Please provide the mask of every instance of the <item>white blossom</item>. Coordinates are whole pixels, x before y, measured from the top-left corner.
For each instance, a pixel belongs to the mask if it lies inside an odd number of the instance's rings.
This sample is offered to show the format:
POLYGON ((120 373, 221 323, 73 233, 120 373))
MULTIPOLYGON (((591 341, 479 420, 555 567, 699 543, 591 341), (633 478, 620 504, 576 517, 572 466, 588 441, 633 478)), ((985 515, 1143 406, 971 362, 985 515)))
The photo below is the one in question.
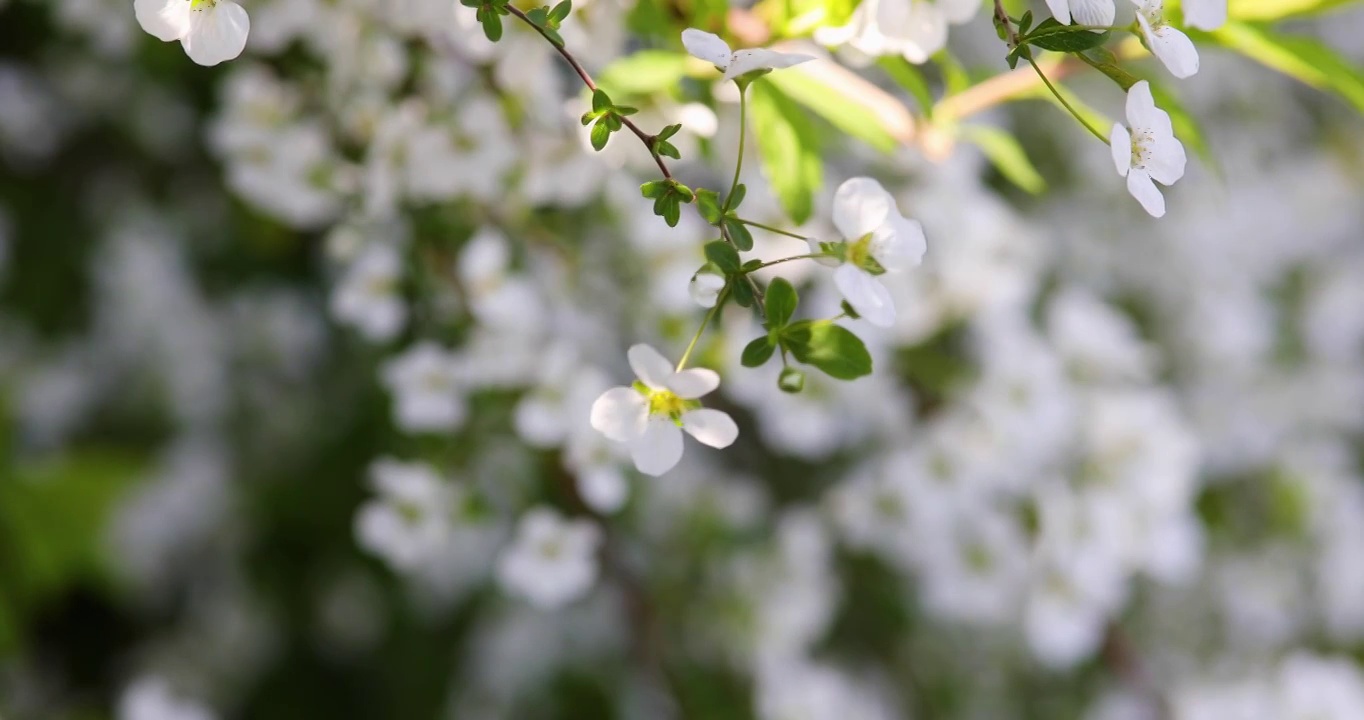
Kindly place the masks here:
POLYGON ((1165 213, 1165 201, 1155 182, 1170 186, 1184 175, 1186 161, 1185 148, 1174 136, 1170 115, 1155 105, 1148 81, 1139 81, 1129 89, 1126 104, 1126 114, 1130 130, 1116 122, 1110 134, 1112 156, 1118 173, 1126 178, 1129 191, 1153 217, 1162 217, 1165 213))
POLYGON ((634 387, 615 387, 602 394, 592 406, 590 416, 591 426, 613 441, 627 443, 637 470, 657 477, 674 467, 681 458, 683 448, 682 431, 686 432, 704 444, 717 448, 726 448, 737 438, 738 428, 729 415, 721 411, 702 407, 697 399, 715 390, 720 382, 719 375, 710 369, 696 368, 677 371, 658 351, 648 345, 636 344, 628 350, 628 361, 641 382, 634 387))
POLYGON ((460 379, 460 365, 458 357, 429 340, 416 345, 384 366, 382 374, 383 382, 394 396, 395 421, 400 428, 409 432, 437 432, 453 430, 464 422, 467 412, 460 379))
POLYGON ((212 720, 216 717, 211 711, 198 703, 175 695, 165 679, 158 677, 146 677, 140 679, 125 689, 119 700, 117 711, 117 720, 212 720))
POLYGON ((241 6, 231 0, 135 0, 134 9, 137 20, 145 31, 163 41, 180 41, 187 55, 196 63, 206 66, 212 66, 238 57, 245 47, 250 28, 249 16, 241 6))
POLYGON ((734 51, 720 38, 714 34, 688 27, 682 34, 683 44, 691 55, 711 63, 724 73, 724 79, 734 79, 751 72, 763 70, 769 71, 793 66, 814 59, 809 55, 780 52, 759 48, 734 51))
POLYGON ((538 506, 526 512, 519 521, 513 543, 503 550, 497 561, 496 576, 504 591, 524 598, 542 609, 556 609, 584 596, 596 581, 599 571, 596 553, 602 541, 600 530, 591 521, 564 518, 555 510, 538 506))
MULTIPOLYGON (((921 224, 901 215, 892 196, 874 178, 858 177, 845 181, 835 193, 832 220, 845 241, 839 246, 842 264, 834 271, 833 280, 841 294, 861 317, 880 327, 890 327, 895 321, 895 307, 889 291, 875 277, 881 273, 898 271, 919 265, 926 250, 926 241, 921 224)), ((811 248, 815 253, 823 250, 818 242, 811 240, 811 248)))
POLYGON ((378 496, 362 505, 355 516, 355 532, 357 543, 366 550, 382 558, 397 571, 413 571, 443 549, 450 533, 453 509, 453 497, 451 486, 439 476, 433 468, 421 463, 407 463, 385 458, 375 461, 370 468, 370 481, 378 496))
POLYGON ((370 342, 381 342, 393 339, 406 323, 408 312, 406 303, 401 295, 402 261, 397 249, 388 244, 376 242, 366 247, 347 269, 331 296, 331 312, 338 321, 351 325, 370 342))
POLYGON ((1136 17, 1145 40, 1152 52, 1176 78, 1187 78, 1197 73, 1199 66, 1199 55, 1192 41, 1181 31, 1170 25, 1166 18, 1162 0, 1132 0, 1137 6, 1136 17))
POLYGON ((966 23, 979 11, 980 3, 973 0, 866 0, 855 9, 847 25, 836 27, 820 27, 815 34, 815 39, 823 44, 833 46, 845 44, 869 56, 901 55, 910 62, 920 65, 946 46, 949 25, 966 23))
POLYGON ((691 279, 689 283, 689 292, 693 300, 703 308, 711 308, 715 306, 720 292, 725 286, 726 282, 725 278, 717 274, 709 272, 698 272, 691 279))
POLYGON ((1048 7, 1058 22, 1069 25, 1073 22, 1080 25, 1101 26, 1109 26, 1113 24, 1116 14, 1116 6, 1114 0, 1047 0, 1048 7))

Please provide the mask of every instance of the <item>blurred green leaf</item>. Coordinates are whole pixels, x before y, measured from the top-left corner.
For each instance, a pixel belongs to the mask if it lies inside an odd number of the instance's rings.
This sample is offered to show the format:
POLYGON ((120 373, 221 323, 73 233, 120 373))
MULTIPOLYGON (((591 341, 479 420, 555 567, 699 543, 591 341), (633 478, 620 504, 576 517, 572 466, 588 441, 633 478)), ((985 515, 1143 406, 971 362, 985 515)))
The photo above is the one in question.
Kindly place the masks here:
POLYGON ((1008 132, 997 128, 981 125, 968 125, 962 127, 962 133, 965 138, 980 148, 986 157, 1007 180, 1030 194, 1040 194, 1046 187, 1046 182, 1037 170, 1016 138, 1008 132))
POLYGON ((889 133, 875 113, 869 108, 840 95, 837 89, 798 69, 772 74, 767 79, 790 98, 812 110, 838 129, 885 153, 892 152, 900 143, 889 133))
POLYGON ((933 95, 927 81, 919 69, 900 56, 884 56, 877 61, 878 66, 894 81, 902 88, 906 90, 917 101, 920 111, 927 117, 931 117, 934 100, 933 95))
POLYGON ((1320 13, 1359 5, 1359 0, 1228 0, 1228 18, 1240 21, 1273 21, 1298 16, 1320 13))
POLYGON ((1334 91, 1364 114, 1364 71, 1321 42, 1310 38, 1281 35, 1265 27, 1243 23, 1229 23, 1218 30, 1209 33, 1191 32, 1192 37, 1211 41, 1241 53, 1266 66, 1284 73, 1318 89, 1334 91))
POLYGON ((795 223, 800 224, 808 220, 813 210, 813 194, 823 186, 823 164, 820 156, 821 142, 819 133, 804 109, 769 83, 759 82, 748 89, 749 110, 754 128, 760 129, 755 135, 758 141, 763 169, 782 207, 795 223))
POLYGON ((665 50, 644 50, 617 60, 608 65, 596 78, 599 86, 614 94, 646 95, 673 90, 686 75, 687 55, 665 50))

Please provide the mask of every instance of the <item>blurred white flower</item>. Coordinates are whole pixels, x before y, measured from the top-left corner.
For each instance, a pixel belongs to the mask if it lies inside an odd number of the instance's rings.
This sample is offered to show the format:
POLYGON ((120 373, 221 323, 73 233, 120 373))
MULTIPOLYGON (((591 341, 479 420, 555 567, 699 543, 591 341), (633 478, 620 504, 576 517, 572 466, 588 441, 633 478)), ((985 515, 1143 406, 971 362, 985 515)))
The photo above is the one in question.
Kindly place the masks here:
POLYGON ((677 464, 683 452, 682 430, 686 431, 702 443, 717 448, 727 448, 738 436, 738 427, 723 411, 703 408, 697 399, 715 390, 721 381, 713 370, 698 368, 676 371, 662 355, 648 345, 636 344, 628 350, 629 363, 641 382, 634 387, 615 387, 602 394, 591 407, 590 425, 612 440, 626 443, 638 470, 649 475, 662 475, 677 464))
POLYGON ((691 28, 682 31, 682 42, 691 55, 711 63, 723 72, 726 80, 737 78, 753 71, 782 69, 815 59, 811 56, 802 54, 785 53, 759 48, 734 51, 720 38, 714 34, 691 28))
POLYGON ((172 693, 170 686, 163 678, 153 676, 139 679, 124 690, 119 700, 117 711, 117 720, 212 720, 216 717, 212 711, 195 701, 179 697, 172 693))
POLYGON ((249 16, 241 6, 231 0, 135 0, 134 9, 138 22, 145 31, 163 41, 180 41, 187 55, 197 64, 211 66, 236 58, 244 50, 250 27, 249 16))
POLYGON ((1162 0, 1132 0, 1137 6, 1136 16, 1144 38, 1151 51, 1176 78, 1187 78, 1197 73, 1199 66, 1199 55, 1192 41, 1181 31, 1170 25, 1166 19, 1162 0))
POLYGON ((381 342, 393 339, 406 323, 408 311, 406 303, 401 295, 402 259, 397 249, 385 242, 370 243, 350 265, 332 293, 330 306, 333 316, 340 322, 351 325, 370 342, 381 342))
MULTIPOLYGON (((874 277, 884 272, 903 270, 920 264, 926 249, 926 240, 920 224, 901 215, 892 196, 873 178, 857 177, 845 181, 836 192, 833 203, 833 222, 845 241, 841 244, 842 263, 834 272, 833 279, 839 291, 857 313, 871 323, 880 327, 890 327, 895 321, 895 308, 890 292, 874 277)), ((812 252, 821 252, 821 246, 817 241, 810 240, 812 252)))
POLYGON ((1129 191, 1153 217, 1162 217, 1165 213, 1165 201, 1154 181, 1170 186, 1184 175, 1186 163, 1185 148, 1174 135, 1170 116, 1155 105, 1148 81, 1139 81, 1129 89, 1126 104, 1126 114, 1131 130, 1116 122, 1110 134, 1111 150, 1116 169, 1120 176, 1126 177, 1129 191))
POLYGON ((1107 26, 1112 24, 1116 15, 1116 6, 1114 0, 1047 0, 1047 4, 1053 15, 1058 22, 1068 25, 1073 22, 1080 25, 1107 26))
POLYGON ((847 25, 836 27, 820 27, 815 34, 815 39, 822 44, 833 46, 846 44, 858 51, 871 56, 900 54, 910 62, 921 64, 946 46, 949 24, 962 24, 974 17, 982 4, 974 0, 866 0, 855 9, 847 25))
POLYGON ((1192 27, 1209 31, 1217 29, 1227 22, 1228 0, 1184 0, 1182 5, 1186 24, 1192 27))
POLYGON ((688 289, 693 300, 703 308, 713 308, 717 301, 720 291, 725 287, 726 279, 719 275, 709 272, 699 272, 690 279, 688 289))
POLYGON ((450 532, 454 509, 452 489, 430 466, 420 463, 408 463, 385 458, 374 461, 370 469, 370 481, 378 496, 360 507, 355 518, 356 541, 362 548, 386 561, 393 568, 400 571, 412 571, 444 549, 450 532))
POLYGON ((599 528, 588 520, 564 519, 557 511, 544 507, 537 507, 526 512, 519 521, 513 543, 502 551, 497 562, 496 575, 503 589, 509 593, 523 598, 543 609, 559 608, 585 595, 596 581, 599 571, 596 553, 602 540, 599 528))
POLYGON ((383 367, 382 380, 394 397, 395 422, 402 430, 415 433, 448 431, 457 428, 465 421, 467 410, 461 386, 459 357, 430 341, 423 341, 391 360, 383 367))

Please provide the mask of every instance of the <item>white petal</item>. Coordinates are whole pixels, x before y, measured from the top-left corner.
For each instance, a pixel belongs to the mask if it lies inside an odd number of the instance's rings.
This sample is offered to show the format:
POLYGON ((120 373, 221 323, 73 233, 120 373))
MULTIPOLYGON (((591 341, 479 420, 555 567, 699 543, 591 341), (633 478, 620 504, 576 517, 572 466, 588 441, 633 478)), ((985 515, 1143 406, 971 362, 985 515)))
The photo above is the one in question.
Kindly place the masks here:
POLYGON ((873 232, 884 224, 892 209, 893 199, 877 181, 868 177, 855 177, 844 182, 836 192, 833 203, 833 220, 836 227, 845 239, 856 240, 869 233, 873 232))
POLYGON ((1192 27, 1210 31, 1221 27, 1227 20, 1228 0, 1184 0, 1183 7, 1186 24, 1192 27))
POLYGON ((668 383, 668 388, 683 399, 693 399, 701 397, 715 390, 720 385, 720 377, 716 372, 703 368, 694 368, 675 373, 668 383))
POLYGON ((688 28, 682 32, 682 42, 689 53, 693 56, 706 61, 724 70, 730 66, 732 59, 732 53, 728 45, 716 35, 693 28, 688 28))
POLYGON ((718 295, 726 283, 725 278, 710 272, 700 272, 689 283, 688 291, 693 301, 702 307, 707 308, 714 307, 718 299, 718 295))
POLYGON ((602 394, 593 404, 590 411, 590 425, 609 439, 619 442, 628 442, 643 434, 648 420, 648 399, 633 388, 623 387, 615 387, 602 394))
POLYGON ((871 255, 888 271, 900 271, 920 265, 926 250, 926 240, 921 224, 916 221, 905 218, 893 212, 890 221, 875 234, 871 247, 871 255))
POLYGON ((628 485, 620 471, 613 467, 606 468, 592 468, 580 473, 577 478, 578 491, 585 504, 596 512, 607 514, 613 513, 623 507, 628 496, 628 485))
POLYGON ((934 54, 945 47, 948 33, 946 20, 935 4, 930 2, 915 2, 911 4, 908 21, 900 33, 903 43, 902 54, 909 61, 916 64, 921 64, 934 54))
POLYGON ((629 449, 636 468, 641 472, 653 476, 660 476, 675 466, 680 459, 683 451, 682 432, 669 418, 656 418, 650 420, 643 435, 631 442, 629 449))
POLYGON ((1071 13, 1069 5, 1069 0, 1046 0, 1046 3, 1054 18, 1060 23, 1064 25, 1071 25, 1071 13))
POLYGON ((1198 52, 1192 41, 1182 32, 1168 25, 1152 30, 1142 14, 1138 13, 1138 19, 1147 37, 1151 50, 1173 75, 1178 78, 1187 78, 1197 73, 1200 63, 1198 52))
POLYGON ((1132 85, 1127 94, 1125 109, 1129 125, 1136 132, 1150 132, 1157 129, 1161 124, 1168 124, 1169 120, 1168 115, 1156 107, 1150 87, 1149 82, 1143 80, 1132 85))
POLYGON ((1131 144, 1131 136, 1128 130, 1120 124, 1115 123, 1110 134, 1110 146, 1114 163, 1118 174, 1123 177, 1127 176, 1131 166, 1132 149, 1131 144))
POLYGON ((881 327, 889 327, 893 325, 895 317, 895 308, 889 291, 869 273, 852 265, 844 264, 834 271, 833 279, 840 292, 858 314, 874 325, 881 327))
POLYGON ((683 429, 703 444, 716 448, 726 448, 737 439, 738 433, 737 425, 729 415, 719 410, 703 408, 686 413, 682 417, 683 429))
POLYGON ((1114 0, 1071 0, 1071 14, 1076 24, 1099 26, 1108 26, 1112 25, 1116 16, 1116 8, 1114 0))
POLYGON ((136 19, 145 31, 163 41, 179 40, 190 31, 190 0, 135 0, 134 6, 136 19))
POLYGON ((650 387, 656 389, 664 389, 668 387, 668 382, 675 372, 671 363, 656 350, 647 344, 637 344, 629 348, 627 355, 630 366, 640 380, 650 387))
POLYGON ((239 56, 245 47, 250 27, 249 16, 241 6, 230 0, 218 0, 217 4, 210 7, 204 6, 190 12, 191 29, 181 40, 187 55, 196 63, 205 66, 213 66, 239 56))
POLYGON ((1187 160, 1185 149, 1180 141, 1171 136, 1157 136, 1153 139, 1151 150, 1145 164, 1145 168, 1153 179, 1165 185, 1171 185, 1182 177, 1185 171, 1187 160))
POLYGON ((1129 191, 1139 202, 1146 211, 1154 217, 1162 217, 1165 213, 1165 202, 1163 196, 1147 172, 1141 169, 1134 168, 1127 176, 1127 184, 1129 191))
POLYGON ((815 59, 809 55, 785 53, 759 48, 735 51, 731 63, 724 73, 725 79, 732 79, 758 69, 780 69, 789 67, 815 59))

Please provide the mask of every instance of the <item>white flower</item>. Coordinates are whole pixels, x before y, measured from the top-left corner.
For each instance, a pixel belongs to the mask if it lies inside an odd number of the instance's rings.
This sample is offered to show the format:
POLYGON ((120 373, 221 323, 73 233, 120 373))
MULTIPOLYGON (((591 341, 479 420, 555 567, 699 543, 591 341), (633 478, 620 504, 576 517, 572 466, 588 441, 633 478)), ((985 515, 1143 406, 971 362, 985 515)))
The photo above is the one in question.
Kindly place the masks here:
POLYGON ((239 56, 244 49, 250 27, 249 16, 241 6, 231 0, 134 0, 135 17, 145 31, 163 41, 180 41, 189 58, 202 66, 212 66, 239 56))
MULTIPOLYGON (((842 244, 842 263, 834 273, 833 278, 838 290, 858 314, 873 324, 882 327, 891 327, 895 318, 895 309, 890 293, 874 276, 887 271, 897 271, 919 265, 926 250, 926 240, 920 223, 901 216, 892 196, 875 180, 867 177, 859 177, 846 180, 835 193, 833 212, 835 226, 845 240, 842 244)), ((811 241, 812 252, 821 252, 822 248, 816 241, 811 241)))
POLYGON ((503 550, 497 562, 496 574, 499 582, 508 593, 520 596, 539 607, 547 609, 558 608, 584 595, 592 586, 598 575, 596 552, 602 538, 598 527, 589 521, 565 519, 552 509, 541 507, 529 511, 519 520, 514 543, 503 550))
POLYGON ((1180 179, 1185 172, 1186 156, 1182 143, 1174 137, 1170 115, 1155 106, 1148 81, 1139 81, 1129 89, 1126 105, 1126 112, 1130 130, 1116 122, 1110 134, 1111 149, 1117 172, 1126 178, 1129 191, 1153 217, 1162 217, 1165 212, 1165 200, 1153 180, 1168 186, 1180 179))
POLYGON ((974 17, 981 4, 974 0, 865 0, 855 10, 846 26, 818 28, 814 39, 825 45, 847 45, 867 55, 875 56, 899 54, 911 62, 921 65, 946 45, 949 24, 962 24, 974 17))
POLYGON ((379 459, 371 466, 371 483, 379 497, 363 504, 355 517, 356 542, 364 549, 380 557, 396 570, 411 571, 441 551, 450 532, 453 508, 453 497, 450 486, 429 466, 419 463, 405 463, 390 459, 379 459))
POLYGON ((399 427, 407 432, 446 431, 458 427, 465 419, 467 411, 460 389, 460 369, 457 357, 433 342, 427 341, 419 344, 386 364, 382 373, 383 382, 394 395, 396 421, 399 427))
POLYGON ((125 689, 120 698, 117 711, 117 720, 213 720, 214 714, 202 706, 192 701, 182 699, 174 695, 166 681, 159 677, 146 677, 139 680, 125 689))
POLYGON ((1068 25, 1074 22, 1081 25, 1104 26, 1110 26, 1114 21, 1116 14, 1116 8, 1114 0, 1047 0, 1047 4, 1053 15, 1058 22, 1068 25))
POLYGON ((697 399, 715 390, 721 382, 718 374, 711 370, 698 368, 676 371, 662 355, 648 345, 636 344, 628 350, 629 363, 640 380, 634 387, 615 387, 602 394, 591 407, 590 420, 591 426, 615 442, 626 442, 638 471, 655 476, 662 475, 677 464, 683 452, 682 430, 686 431, 702 443, 717 448, 727 448, 738 436, 738 427, 725 412, 701 407, 697 399))
POLYGON ((1153 53, 1176 78, 1187 78, 1197 73, 1199 66, 1199 56, 1193 42, 1181 31, 1169 25, 1164 16, 1163 0, 1132 0, 1137 6, 1136 17, 1147 44, 1153 53))
POLYGON ((1210 31, 1221 27, 1227 21, 1228 5, 1228 0, 1184 0, 1183 5, 1184 16, 1186 24, 1192 27, 1210 31))
POLYGON ((691 55, 711 63, 724 73, 724 79, 733 79, 754 71, 780 69, 790 67, 814 59, 811 55, 784 53, 760 48, 731 51, 730 47, 716 35, 689 27, 681 33, 683 44, 691 55))
POLYGON ((726 278, 711 272, 699 272, 691 278, 688 289, 692 299, 703 308, 712 308, 718 300, 719 293, 726 286, 726 278))
POLYGON ((392 338, 403 328, 407 318, 407 307, 400 293, 401 259, 396 249, 389 244, 373 243, 362 252, 350 266, 331 296, 330 310, 337 320, 354 326, 368 341, 381 342, 392 338))

